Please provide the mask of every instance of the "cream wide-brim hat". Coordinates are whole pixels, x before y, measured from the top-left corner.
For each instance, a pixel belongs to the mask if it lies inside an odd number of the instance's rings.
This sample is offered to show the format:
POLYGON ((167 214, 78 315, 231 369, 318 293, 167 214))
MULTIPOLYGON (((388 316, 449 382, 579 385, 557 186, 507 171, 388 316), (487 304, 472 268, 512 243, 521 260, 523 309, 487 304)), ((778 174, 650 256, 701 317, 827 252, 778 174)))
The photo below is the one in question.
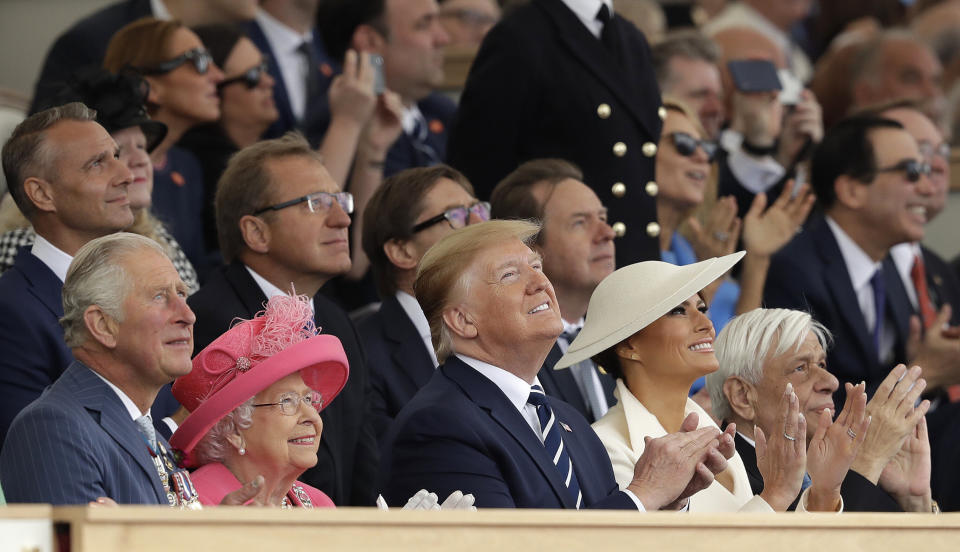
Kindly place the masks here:
POLYGON ((553 369, 563 369, 589 358, 619 343, 647 326, 730 270, 745 254, 744 250, 727 256, 713 258, 692 264, 681 266, 659 261, 649 261, 637 263, 618 269, 601 281, 591 296, 584 326, 567 351, 555 365, 553 369))

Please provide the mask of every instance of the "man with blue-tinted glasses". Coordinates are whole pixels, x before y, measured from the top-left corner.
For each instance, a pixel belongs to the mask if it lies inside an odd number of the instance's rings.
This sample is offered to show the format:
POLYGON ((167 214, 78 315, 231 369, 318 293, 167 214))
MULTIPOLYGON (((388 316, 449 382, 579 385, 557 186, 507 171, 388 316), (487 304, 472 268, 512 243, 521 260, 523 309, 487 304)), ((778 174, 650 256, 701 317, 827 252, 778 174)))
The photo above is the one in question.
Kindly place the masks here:
POLYGON ((227 265, 213 275, 188 302, 197 315, 195 330, 195 351, 201 350, 229 328, 235 318, 252 319, 269 297, 290 291, 313 297, 314 320, 320 331, 340 338, 351 366, 349 379, 337 402, 323 411, 324 430, 316 466, 303 474, 300 479, 326 493, 338 505, 374 505, 378 453, 366 399, 369 382, 366 362, 354 327, 344 311, 318 292, 328 280, 351 269, 348 235, 353 207, 353 195, 342 191, 323 166, 319 155, 300 134, 291 133, 277 139, 262 141, 238 152, 230 161, 218 184, 215 206, 220 247, 227 265))

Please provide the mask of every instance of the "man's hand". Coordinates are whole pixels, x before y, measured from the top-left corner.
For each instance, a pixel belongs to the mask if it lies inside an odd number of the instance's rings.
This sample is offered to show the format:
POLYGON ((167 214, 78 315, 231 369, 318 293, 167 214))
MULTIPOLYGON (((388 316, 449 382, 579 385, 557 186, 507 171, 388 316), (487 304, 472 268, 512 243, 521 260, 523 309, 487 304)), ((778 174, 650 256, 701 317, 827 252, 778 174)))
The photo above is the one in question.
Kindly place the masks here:
POLYGON ((370 119, 377 102, 377 97, 374 91, 374 70, 369 58, 366 54, 357 52, 351 49, 347 51, 345 55, 342 74, 334 78, 329 89, 328 96, 332 119, 342 117, 348 119, 362 127, 370 119))
POLYGON ((786 511, 790 504, 795 500, 801 489, 806 466, 806 420, 799 412, 799 402, 791 383, 787 383, 780 402, 780 414, 770 436, 766 436, 760 427, 755 427, 755 436, 757 465, 764 482, 764 489, 760 495, 775 511, 786 511))
POLYGON ((910 322, 910 334, 907 345, 907 354, 911 365, 921 366, 931 389, 936 389, 960 382, 960 327, 949 327, 952 311, 950 305, 944 305, 940 310, 934 323, 923 336, 921 323, 918 317, 912 316, 910 322))
POLYGON ((402 130, 402 122, 403 106, 400 97, 394 92, 387 90, 377 98, 374 111, 361 137, 359 155, 382 161, 385 157, 387 152, 401 134, 402 130))
POLYGON ((882 382, 872 398, 866 405, 866 411, 872 418, 865 440, 851 466, 852 469, 873 483, 878 484, 882 472, 892 457, 900 451, 906 438, 914 432, 917 425, 929 408, 930 402, 925 400, 915 407, 920 396, 926 387, 926 381, 921 377, 921 368, 917 365, 908 370, 903 364, 895 367, 882 382))
POLYGON ((698 418, 692 412, 684 421, 679 432, 654 439, 646 436, 644 452, 636 464, 633 480, 628 487, 648 510, 657 510, 669 505, 674 506, 682 505, 686 498, 711 484, 714 476, 712 469, 720 471, 726 468, 726 461, 719 449, 721 433, 714 427, 696 429, 698 418))
POLYGON ((840 501, 840 489, 852 462, 865 439, 870 423, 870 417, 866 415, 866 400, 865 383, 856 386, 846 383, 846 402, 835 422, 831 420, 831 412, 826 409, 821 413, 817 429, 809 445, 807 455, 807 472, 812 480, 807 507, 808 511, 837 511, 840 501))
POLYGON ((789 168, 793 164, 808 140, 814 145, 819 143, 822 139, 824 134, 822 112, 821 108, 812 91, 806 89, 802 91, 799 103, 789 109, 784 121, 777 153, 777 161, 785 168, 789 168))
POLYGON ((266 506, 266 498, 264 494, 265 489, 264 485, 265 481, 263 475, 259 475, 239 489, 226 495, 221 501, 219 505, 243 505, 252 500, 249 505, 254 506, 266 506))
POLYGON ((904 511, 930 513, 932 503, 932 495, 930 486, 931 468, 930 448, 925 417, 921 417, 913 432, 907 438, 901 448, 884 468, 879 480, 879 485, 896 499, 904 511))
POLYGON ((749 210, 744 217, 743 226, 743 244, 748 254, 754 257, 768 258, 789 242, 796 234, 807 217, 816 199, 806 184, 799 189, 796 195, 793 194, 793 182, 791 179, 786 185, 776 201, 764 211, 767 201, 765 193, 757 194, 749 210))

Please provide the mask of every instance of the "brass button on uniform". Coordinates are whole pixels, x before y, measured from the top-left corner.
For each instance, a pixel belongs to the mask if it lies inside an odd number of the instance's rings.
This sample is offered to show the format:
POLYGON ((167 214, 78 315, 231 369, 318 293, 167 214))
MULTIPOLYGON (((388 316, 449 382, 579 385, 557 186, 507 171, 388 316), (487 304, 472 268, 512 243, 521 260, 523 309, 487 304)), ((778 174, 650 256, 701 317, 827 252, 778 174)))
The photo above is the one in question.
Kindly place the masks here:
POLYGON ((652 142, 647 142, 643 144, 642 149, 643 154, 648 157, 653 157, 657 152, 657 145, 652 142))
POLYGON ((621 222, 616 222, 611 226, 614 232, 616 237, 621 237, 625 234, 626 230, 626 225, 621 222))
POLYGON ((658 184, 654 181, 648 181, 645 186, 646 193, 650 196, 656 196, 658 193, 658 184))
POLYGON ((660 225, 656 222, 651 222, 647 224, 646 231, 649 237, 657 237, 660 233, 660 225))
POLYGON ((610 106, 605 103, 600 103, 597 108, 597 115, 602 119, 606 119, 610 117, 612 111, 610 106))
POLYGON ((615 197, 620 198, 624 196, 626 192, 626 185, 622 182, 615 182, 612 187, 612 193, 615 197))
POLYGON ((613 147, 613 152, 615 156, 619 157, 623 157, 627 151, 627 147, 625 143, 621 142, 616 142, 613 147))
POLYGON ((666 107, 660 106, 657 111, 658 116, 661 120, 665 120, 667 113, 666 107))

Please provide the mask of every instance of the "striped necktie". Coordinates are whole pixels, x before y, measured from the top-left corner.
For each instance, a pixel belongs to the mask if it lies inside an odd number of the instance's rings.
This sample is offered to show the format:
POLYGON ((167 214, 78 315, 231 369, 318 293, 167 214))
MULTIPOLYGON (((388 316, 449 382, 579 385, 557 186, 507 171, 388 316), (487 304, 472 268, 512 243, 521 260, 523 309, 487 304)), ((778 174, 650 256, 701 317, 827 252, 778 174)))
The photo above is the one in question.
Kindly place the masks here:
POLYGON ((582 502, 582 496, 577 478, 573 468, 571 460, 565 448, 561 435, 561 430, 558 426, 553 411, 543 390, 539 385, 532 385, 528 403, 536 408, 543 436, 543 445, 563 478, 566 486, 578 509, 580 509, 582 502))

